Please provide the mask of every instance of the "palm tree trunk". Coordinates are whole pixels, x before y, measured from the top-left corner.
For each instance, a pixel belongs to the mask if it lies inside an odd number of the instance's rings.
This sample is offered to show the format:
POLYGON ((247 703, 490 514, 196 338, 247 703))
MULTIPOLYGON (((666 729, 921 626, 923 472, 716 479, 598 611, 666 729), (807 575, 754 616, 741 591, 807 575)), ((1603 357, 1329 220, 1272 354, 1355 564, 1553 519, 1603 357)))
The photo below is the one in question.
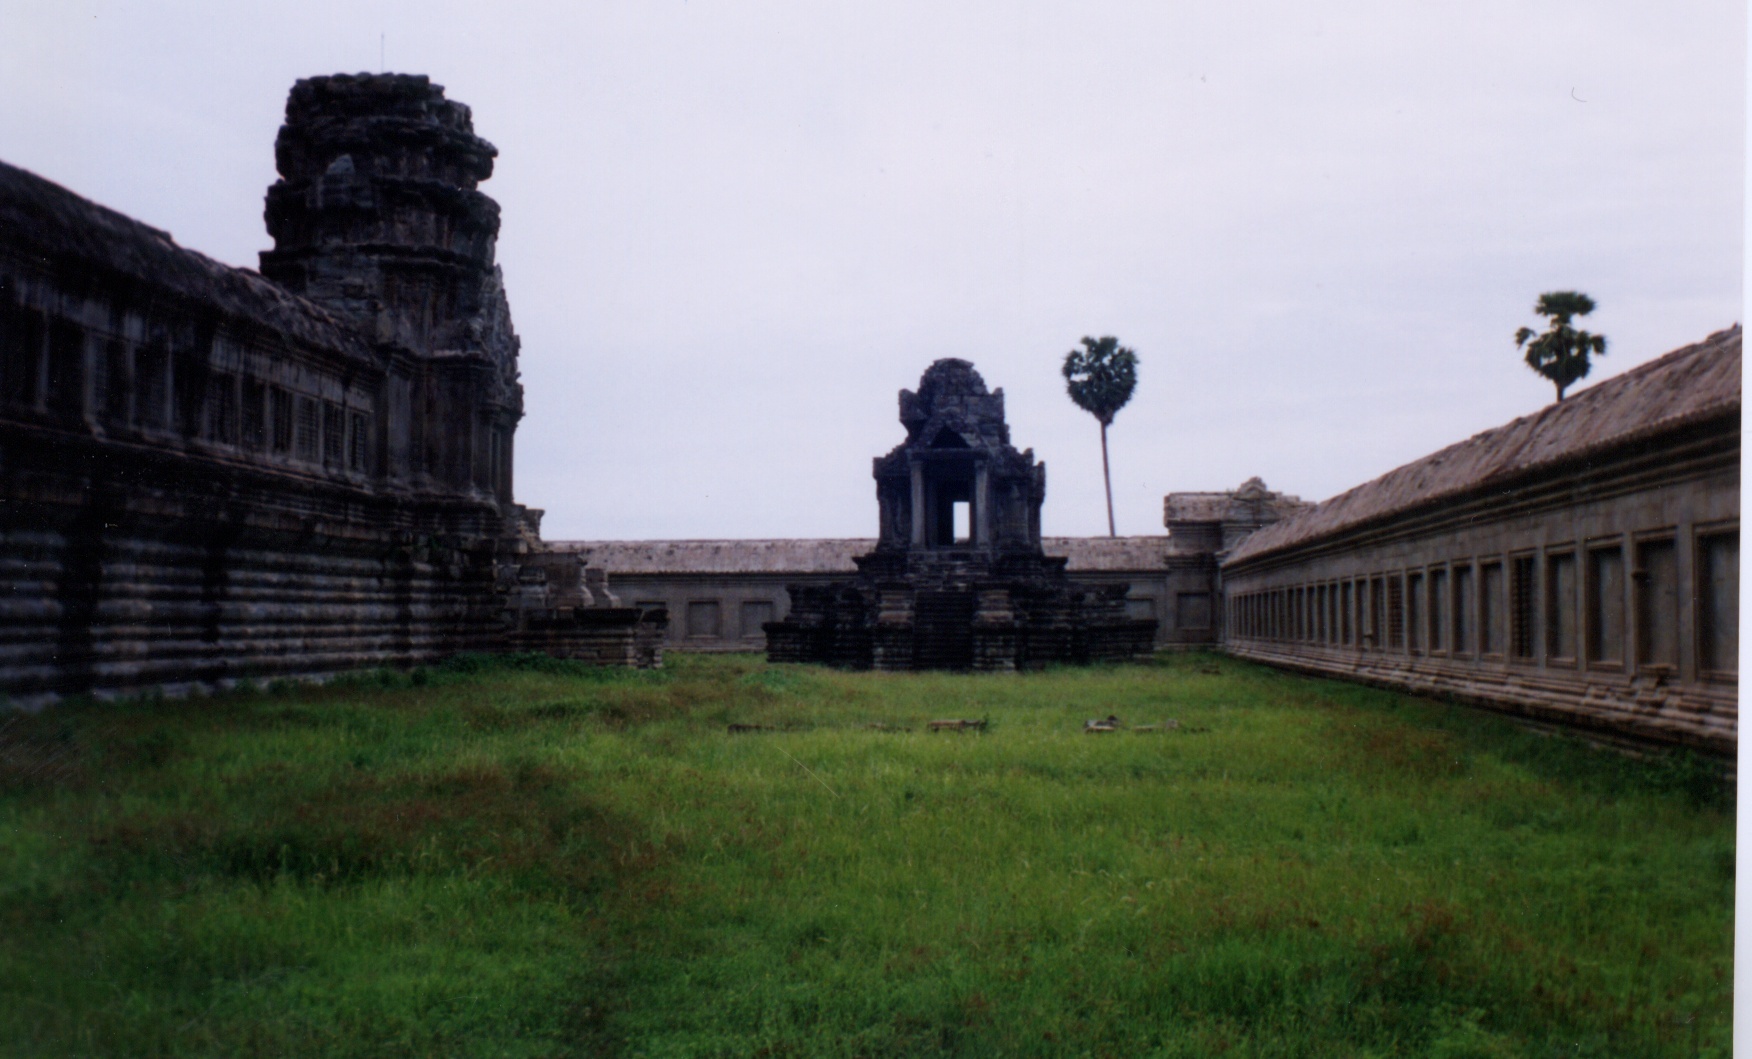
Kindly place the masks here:
POLYGON ((1106 489, 1107 512, 1109 524, 1109 537, 1116 537, 1111 486, 1111 479, 1109 466, 1107 436, 1107 423, 1101 422, 1101 437, 1103 461, 1104 482, 1106 489))

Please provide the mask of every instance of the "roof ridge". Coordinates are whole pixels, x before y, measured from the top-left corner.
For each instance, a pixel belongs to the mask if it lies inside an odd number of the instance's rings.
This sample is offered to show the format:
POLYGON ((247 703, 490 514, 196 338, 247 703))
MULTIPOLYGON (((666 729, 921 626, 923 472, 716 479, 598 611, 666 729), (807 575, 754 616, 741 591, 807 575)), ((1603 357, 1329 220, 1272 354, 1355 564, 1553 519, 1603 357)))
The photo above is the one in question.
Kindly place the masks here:
POLYGON ((16 233, 15 246, 68 257, 126 277, 144 280, 175 295, 205 300, 226 315, 284 326, 288 333, 308 338, 310 325, 330 330, 320 338, 332 342, 365 344, 365 338, 354 326, 324 308, 275 283, 251 269, 230 265, 178 243, 169 233, 92 200, 52 180, 0 160, 0 226, 16 233), (307 320, 304 331, 280 314, 294 314, 307 320))
POLYGON ((1738 359, 1742 328, 1737 324, 1640 364, 1574 395, 1403 464, 1251 535, 1234 550, 1230 562, 1332 534, 1418 506, 1483 488, 1510 475, 1518 475, 1692 421, 1709 418, 1741 403, 1740 375, 1735 371, 1733 392, 1710 393, 1689 377, 1685 362, 1712 354, 1738 359), (1591 421, 1611 416, 1618 403, 1634 402, 1637 389, 1653 384, 1650 377, 1675 379, 1695 400, 1667 414, 1658 403, 1653 414, 1590 431, 1591 421), (1469 461, 1480 465, 1454 482, 1429 481, 1435 468, 1469 461), (1397 489, 1411 494, 1370 506, 1369 501, 1397 489))

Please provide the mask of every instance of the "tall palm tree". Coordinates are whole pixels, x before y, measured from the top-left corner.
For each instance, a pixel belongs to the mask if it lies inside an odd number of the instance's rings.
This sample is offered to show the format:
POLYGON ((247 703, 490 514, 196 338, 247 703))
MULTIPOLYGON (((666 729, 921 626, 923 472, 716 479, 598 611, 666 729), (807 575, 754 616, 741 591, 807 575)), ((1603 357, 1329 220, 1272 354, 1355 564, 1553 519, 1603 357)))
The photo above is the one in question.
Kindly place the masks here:
POLYGON ((1108 453, 1107 430, 1117 412, 1129 402, 1135 389, 1137 358, 1133 350, 1119 345, 1115 337, 1107 336, 1097 339, 1086 336, 1081 339, 1083 350, 1073 350, 1066 355, 1062 370, 1070 397, 1076 405, 1096 417, 1100 425, 1104 477, 1110 537, 1116 536, 1108 453))
POLYGON ((1566 388, 1588 375, 1590 370, 1589 353, 1606 354, 1606 337, 1573 328, 1570 323, 1575 316, 1584 316, 1594 311, 1595 303, 1587 294, 1571 291, 1543 292, 1536 305, 1535 312, 1550 319, 1547 331, 1536 335, 1531 328, 1521 327, 1515 335, 1517 348, 1526 347, 1525 360, 1529 367, 1553 382, 1557 391, 1557 401, 1562 402, 1566 388))

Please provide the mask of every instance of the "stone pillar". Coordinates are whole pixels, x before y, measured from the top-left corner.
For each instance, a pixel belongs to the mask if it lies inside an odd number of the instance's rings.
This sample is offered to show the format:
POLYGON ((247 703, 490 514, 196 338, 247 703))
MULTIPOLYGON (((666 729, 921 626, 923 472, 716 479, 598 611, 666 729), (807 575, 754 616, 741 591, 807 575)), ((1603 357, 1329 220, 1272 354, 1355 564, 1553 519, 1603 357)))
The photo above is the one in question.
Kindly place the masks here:
POLYGON ((976 464, 975 481, 971 530, 974 545, 978 547, 987 547, 991 545, 990 479, 986 463, 982 461, 976 464))
POLYGON ((922 464, 914 462, 910 468, 911 498, 911 537, 909 547, 915 549, 923 547, 927 544, 926 529, 926 519, 925 484, 922 464))

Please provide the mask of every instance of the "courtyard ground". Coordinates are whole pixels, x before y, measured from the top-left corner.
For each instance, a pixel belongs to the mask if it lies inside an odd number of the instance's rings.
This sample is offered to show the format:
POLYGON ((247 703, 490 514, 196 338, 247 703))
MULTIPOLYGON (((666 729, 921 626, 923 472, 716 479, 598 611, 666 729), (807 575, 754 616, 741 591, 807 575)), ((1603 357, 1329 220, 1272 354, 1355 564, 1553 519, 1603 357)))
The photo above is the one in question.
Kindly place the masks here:
POLYGON ((1522 729, 1478 711, 1193 654, 1133 665, 1010 676, 849 674, 729 657, 673 655, 663 672, 600 672, 542 659, 462 659, 441 668, 189 700, 67 705, 36 715, 0 715, 0 1055, 863 1056, 944 1055, 1614 1057, 1729 1054, 1733 855, 1732 804, 1706 764, 1683 757, 1642 761, 1522 729), (1084 720, 1109 715, 1156 730, 1084 735, 1084 720), (930 732, 937 718, 984 719, 984 731, 930 732))

